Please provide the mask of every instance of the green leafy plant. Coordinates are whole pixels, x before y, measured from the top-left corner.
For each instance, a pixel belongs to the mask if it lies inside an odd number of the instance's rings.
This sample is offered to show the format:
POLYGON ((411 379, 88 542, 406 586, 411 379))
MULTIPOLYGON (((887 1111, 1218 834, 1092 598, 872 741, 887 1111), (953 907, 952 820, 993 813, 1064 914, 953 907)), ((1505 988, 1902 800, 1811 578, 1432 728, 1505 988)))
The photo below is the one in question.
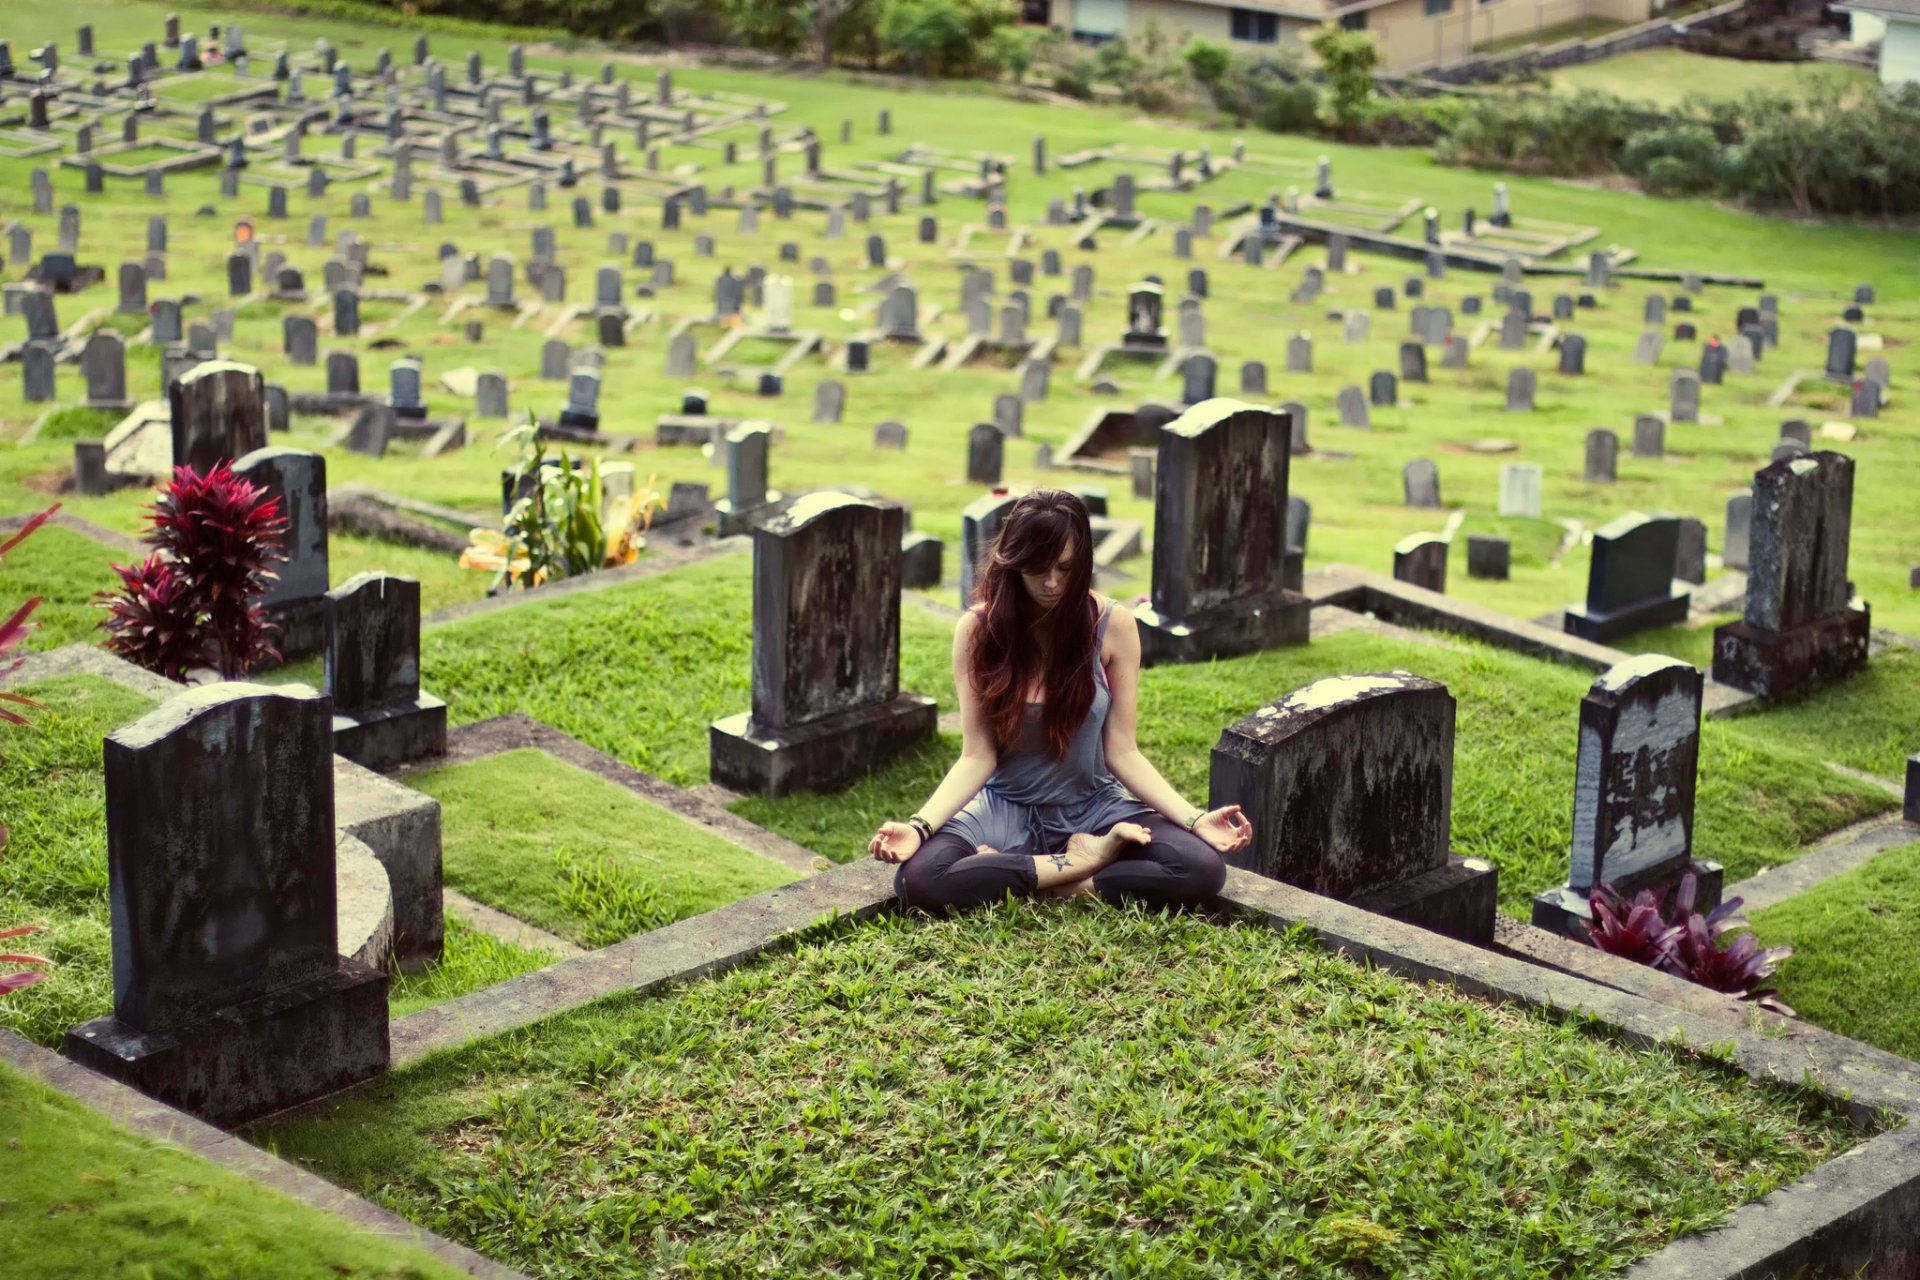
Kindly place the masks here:
POLYGON ((531 421, 502 434, 501 445, 518 445, 519 454, 509 475, 510 492, 519 494, 507 513, 504 535, 475 529, 473 545, 461 556, 461 566, 495 571, 495 588, 511 585, 526 588, 636 559, 654 511, 665 507, 651 477, 619 510, 607 511, 600 461, 593 458, 583 470, 564 449, 555 460, 547 454, 546 438, 531 421))
POLYGON ((1365 32, 1348 30, 1335 23, 1327 23, 1316 31, 1308 43, 1321 62, 1326 81, 1321 108, 1321 119, 1336 132, 1349 132, 1367 123, 1376 110, 1374 73, 1380 59, 1379 48, 1365 32))

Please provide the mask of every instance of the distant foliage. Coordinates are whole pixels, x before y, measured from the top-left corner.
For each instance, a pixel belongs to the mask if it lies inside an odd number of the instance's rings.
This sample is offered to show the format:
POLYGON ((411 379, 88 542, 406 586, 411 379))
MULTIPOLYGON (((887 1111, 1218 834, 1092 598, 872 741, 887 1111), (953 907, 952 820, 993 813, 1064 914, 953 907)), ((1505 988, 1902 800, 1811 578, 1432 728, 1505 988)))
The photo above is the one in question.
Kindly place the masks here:
POLYGON ((194 667, 211 666, 228 680, 245 674, 266 661, 280 660, 261 599, 276 576, 270 566, 285 559, 281 546, 287 527, 278 499, 239 476, 223 461, 203 475, 183 465, 160 493, 148 518, 152 527, 144 540, 155 550, 142 565, 113 567, 124 583, 119 592, 102 592, 97 598, 109 615, 100 625, 108 634, 104 647, 172 680, 183 680, 194 667))
POLYGON ((1380 60, 1379 46, 1364 32, 1348 30, 1330 21, 1318 29, 1308 43, 1320 60, 1325 81, 1320 112, 1322 122, 1337 133, 1353 132, 1370 121, 1377 109, 1374 75, 1380 60))
POLYGON ((1652 194, 1717 196, 1799 215, 1899 216, 1920 208, 1920 85, 1889 89, 1810 71, 1795 92, 1764 91, 1728 103, 1692 99, 1671 118, 1654 116, 1638 105, 1593 90, 1574 95, 1489 96, 1472 102, 1435 150, 1442 162, 1558 176, 1585 176, 1619 171, 1635 178, 1652 194))
POLYGON ((1234 56, 1216 92, 1220 108, 1236 119, 1274 132, 1301 133, 1317 131, 1320 92, 1306 70, 1304 57, 1294 49, 1284 49, 1258 56, 1234 56))

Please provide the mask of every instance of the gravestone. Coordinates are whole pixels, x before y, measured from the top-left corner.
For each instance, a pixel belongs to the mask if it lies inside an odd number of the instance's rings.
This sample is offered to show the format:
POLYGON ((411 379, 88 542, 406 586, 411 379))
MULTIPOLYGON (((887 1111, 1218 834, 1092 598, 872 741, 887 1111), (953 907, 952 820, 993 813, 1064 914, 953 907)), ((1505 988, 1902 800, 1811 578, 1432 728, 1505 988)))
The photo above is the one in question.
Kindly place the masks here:
POLYGON ((505 375, 497 371, 484 371, 477 375, 475 383, 475 418, 492 420, 503 419, 509 417, 509 385, 505 375))
POLYGON ((966 478, 969 482, 991 486, 1000 484, 1004 454, 1004 433, 993 423, 980 423, 969 429, 966 478))
POLYGON ((1437 466, 1430 459, 1417 459, 1406 464, 1403 470, 1404 505, 1410 508, 1423 509, 1437 509, 1442 506, 1437 466))
POLYGON ((53 350, 47 346, 30 345, 22 351, 23 400, 28 403, 46 403, 56 399, 56 362, 53 350))
POLYGON ((1642 332, 1636 341, 1630 360, 1635 366, 1652 366, 1658 364, 1664 343, 1664 333, 1657 329, 1647 329, 1642 332))
POLYGON ((1583 479, 1587 484, 1612 484, 1617 478, 1618 435, 1609 429, 1599 428, 1589 432, 1586 439, 1585 460, 1583 479))
POLYGON ((1197 353, 1188 357, 1182 366, 1183 378, 1182 400, 1184 404, 1191 406, 1214 398, 1217 373, 1217 363, 1212 356, 1205 353, 1197 353))
POLYGON ((1750 491, 1729 497, 1725 509, 1725 531, 1723 541, 1722 562, 1727 568, 1745 570, 1749 562, 1752 506, 1753 499, 1750 491))
POLYGON ((907 431, 904 425, 896 421, 883 421, 876 426, 873 434, 872 447, 876 449, 904 450, 907 443, 907 431))
POLYGON ((1396 407, 1398 403, 1397 379, 1390 371, 1377 371, 1370 376, 1368 397, 1371 404, 1376 407, 1396 407))
POLYGON ((359 410, 345 432, 344 446, 348 451, 374 458, 383 457, 392 435, 394 420, 393 410, 387 404, 367 404, 359 410))
POLYGON ((1394 546, 1393 575, 1396 580, 1437 593, 1444 593, 1446 584, 1448 543, 1445 539, 1428 533, 1413 533, 1394 546))
POLYGON ((387 976, 339 953, 332 734, 327 697, 310 689, 229 682, 193 688, 107 736, 104 749, 108 873, 113 948, 114 1012, 68 1032, 67 1057, 218 1125, 231 1127, 376 1077, 389 1065, 387 976))
POLYGON ((1408 382, 1424 383, 1428 381, 1426 352, 1424 346, 1418 342, 1403 342, 1400 347, 1400 378, 1408 382))
POLYGON ((1602 643, 1643 630, 1685 622, 1690 604, 1690 592, 1673 588, 1679 533, 1679 519, 1671 516, 1652 517, 1628 512, 1593 533, 1586 602, 1566 608, 1562 629, 1581 638, 1602 643))
POLYGON ((1510 539, 1489 535, 1469 534, 1467 540, 1467 565, 1469 576, 1475 579, 1504 581, 1510 578, 1511 552, 1510 539))
POLYGON ((1665 423, 1659 416, 1650 414, 1636 415, 1634 422, 1631 450, 1633 457, 1656 459, 1664 456, 1665 423))
POLYGON ((1845 327, 1834 327, 1829 333, 1824 378, 1850 385, 1854 379, 1854 370, 1858 341, 1858 337, 1853 329, 1845 327))
POLYGON ((1228 864, 1475 944, 1492 944, 1497 900, 1497 871, 1485 862, 1460 857, 1449 850, 1456 707, 1445 686, 1404 672, 1329 677, 1267 705, 1225 729, 1211 754, 1209 805, 1239 804, 1251 825, 1254 839, 1245 851, 1227 856, 1228 864))
POLYGON ((1580 705, 1569 878, 1566 885, 1547 890, 1533 899, 1533 925, 1585 941, 1593 889, 1606 884, 1630 900, 1643 888, 1663 897, 1689 871, 1697 877, 1695 909, 1705 915, 1721 904, 1723 868, 1692 857, 1695 799, 1704 680, 1700 672, 1684 661, 1648 653, 1616 665, 1596 679, 1580 705))
POLYGON ((1675 370, 1670 379, 1670 400, 1669 421, 1674 422, 1698 423, 1700 414, 1701 390, 1701 378, 1691 370, 1675 370))
POLYGON ((205 361, 172 383, 169 392, 174 466, 189 466, 204 477, 219 462, 229 462, 268 445, 263 377, 257 368, 225 361, 205 361))
MULTIPOLYGON (((324 679, 326 691, 333 697, 334 752, 368 768, 386 772, 404 763, 446 753, 446 703, 421 691, 419 655, 421 611, 420 583, 415 579, 370 572, 358 575, 326 594, 324 679)), ((432 884, 404 894, 395 883, 396 932, 404 939, 412 937, 412 949, 428 948, 438 956, 441 930, 441 897, 436 866, 432 884), (412 908, 402 920, 402 900, 412 908)))
POLYGON ((1848 574, 1854 459, 1829 450, 1775 461, 1754 474, 1746 601, 1743 619, 1715 628, 1713 670, 1715 680, 1769 699, 1840 680, 1865 666, 1871 613, 1864 602, 1852 598, 1848 574))
POLYGON ((565 381, 571 371, 572 353, 570 346, 562 339, 554 338, 546 341, 542 346, 540 378, 550 381, 565 381))
POLYGON ((1004 436, 1018 438, 1023 434, 1023 415, 1024 403, 1019 396, 1003 394, 995 397, 993 404, 993 414, 994 424, 1004 436))
POLYGON ((357 354, 349 351, 330 351, 326 359, 327 391, 329 395, 356 396, 360 393, 359 363, 357 354))
POLYGON ((1497 513, 1504 517, 1513 516, 1536 519, 1541 516, 1541 487, 1543 472, 1539 464, 1528 463, 1507 463, 1501 467, 1497 513))
POLYGON ((1286 352, 1286 368, 1288 373, 1312 373, 1312 342, 1311 335, 1305 332, 1299 332, 1288 338, 1286 352))
POLYGON ((1537 380, 1535 372, 1531 368, 1519 367, 1510 370, 1507 382, 1505 406, 1508 412, 1530 412, 1534 411, 1537 380))
POLYGON ((820 423, 837 423, 841 421, 845 402, 845 384, 829 379, 816 384, 813 404, 812 421, 820 423))
POLYGON ((1706 582, 1707 531, 1704 521, 1691 517, 1681 517, 1674 578, 1697 586, 1706 582))
POLYGON ((1240 390, 1242 395, 1266 396, 1268 389, 1267 370, 1265 364, 1259 361, 1245 361, 1240 370, 1240 390))
POLYGON ((233 471, 280 501, 280 510, 288 525, 280 544, 286 559, 274 567, 278 577, 268 584, 260 602, 279 631, 275 644, 288 659, 320 652, 324 638, 325 595, 329 585, 326 468, 324 455, 275 445, 253 450, 233 463, 233 471))
POLYGON ((1306 641, 1311 603, 1284 585, 1287 554, 1285 535, 1292 434, 1287 414, 1229 399, 1211 399, 1191 407, 1158 432, 1155 464, 1155 504, 1151 604, 1137 609, 1144 662, 1191 662, 1306 641))
POLYGON ((754 530, 754 615, 752 649, 752 709, 710 726, 710 772, 717 784, 745 793, 780 796, 801 790, 837 790, 895 759, 903 750, 934 733, 938 708, 932 698, 899 691, 901 551, 905 514, 897 504, 834 493, 804 496, 778 518, 754 530))
POLYGON ((1304 403, 1297 401, 1283 401, 1280 407, 1282 412, 1289 416, 1291 423, 1290 452, 1296 457, 1312 452, 1308 439, 1308 411, 1304 403))
POLYGON ((1370 429, 1371 424, 1366 391, 1357 386, 1345 386, 1336 394, 1341 426, 1363 429, 1370 429))
POLYGON ((1564 376, 1579 376, 1584 374, 1584 365, 1586 350, 1586 339, 1580 334, 1565 334, 1560 341, 1558 372, 1564 376))
POLYGON ((80 362, 86 385, 85 398, 87 405, 101 407, 125 407, 128 402, 125 365, 125 340, 111 329, 102 328, 95 331, 88 339, 81 352, 80 362))

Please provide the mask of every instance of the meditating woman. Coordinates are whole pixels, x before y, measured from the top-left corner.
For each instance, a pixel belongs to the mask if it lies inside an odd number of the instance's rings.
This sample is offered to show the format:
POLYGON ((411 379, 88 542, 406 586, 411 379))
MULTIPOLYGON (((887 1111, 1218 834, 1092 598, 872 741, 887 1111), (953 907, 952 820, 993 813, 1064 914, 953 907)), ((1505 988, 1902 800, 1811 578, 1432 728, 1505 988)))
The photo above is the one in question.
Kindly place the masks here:
POLYGON ((1221 855, 1247 847, 1253 831, 1236 805, 1205 812, 1185 801, 1142 754, 1134 738, 1141 649, 1138 629, 1130 611, 1092 591, 1092 538, 1087 511, 1079 498, 1060 490, 1040 490, 1018 500, 1007 515, 980 577, 976 602, 956 626, 952 660, 963 728, 963 751, 926 803, 908 821, 883 823, 868 845, 876 859, 899 864, 895 891, 906 905, 939 911, 1040 892, 1066 898, 1094 891, 1113 903, 1132 896, 1154 905, 1200 903, 1219 893, 1226 875, 1221 855))

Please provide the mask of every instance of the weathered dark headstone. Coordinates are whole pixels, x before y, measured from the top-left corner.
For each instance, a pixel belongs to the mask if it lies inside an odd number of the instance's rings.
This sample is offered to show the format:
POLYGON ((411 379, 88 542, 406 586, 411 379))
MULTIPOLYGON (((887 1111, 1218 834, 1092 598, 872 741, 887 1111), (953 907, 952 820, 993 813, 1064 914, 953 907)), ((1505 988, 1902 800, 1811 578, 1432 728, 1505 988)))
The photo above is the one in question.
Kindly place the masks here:
POLYGON ((833 492, 807 495, 772 522, 754 529, 754 609, 751 711, 714 722, 710 731, 710 772, 718 784, 744 792, 777 796, 803 790, 833 790, 846 786, 934 732, 938 709, 933 699, 899 691, 901 507, 833 492))
POLYGON ((1443 684, 1398 672, 1326 678, 1261 708, 1224 730, 1211 755, 1209 805, 1240 804, 1253 828, 1253 844, 1227 859, 1231 865, 1483 946, 1493 939, 1498 876, 1490 864, 1454 855, 1449 848, 1456 703, 1443 684))
POLYGON ((1290 425, 1286 414, 1228 399, 1211 399, 1193 407, 1159 430, 1155 477, 1156 495, 1151 605, 1138 611, 1145 661, 1197 661, 1306 640, 1309 603, 1284 586, 1286 552, 1284 523, 1290 462, 1290 425))
POLYGON ((1589 432, 1586 439, 1585 462, 1583 477, 1584 482, 1590 484, 1612 484, 1617 478, 1618 435, 1610 429, 1598 428, 1589 432))
POLYGON ((1404 505, 1410 508, 1423 509, 1438 509, 1442 506, 1437 466, 1430 459, 1417 459, 1406 464, 1403 470, 1404 505))
POLYGON ((1469 534, 1467 540, 1467 565, 1469 576, 1475 579, 1506 581, 1510 575, 1511 553, 1510 539, 1489 535, 1469 534))
MULTIPOLYGON (((334 752, 369 768, 382 771, 425 757, 446 754, 446 704, 421 690, 419 658, 421 604, 420 585, 416 579, 364 572, 325 594, 325 689, 333 697, 334 752)), ((402 886, 395 884, 396 930, 406 941, 405 949, 427 947, 437 956, 440 936, 440 897, 436 874, 431 896, 431 916, 422 909, 401 920, 402 886)))
POLYGON ((1393 549, 1393 576, 1398 581, 1439 593, 1445 593, 1449 544, 1446 539, 1427 533, 1413 533, 1402 539, 1393 549))
POLYGON ((114 1013, 73 1028, 66 1040, 67 1057, 225 1127, 341 1090, 383 1072, 388 1064, 387 978, 383 972, 339 955, 332 744, 328 699, 310 689, 231 682, 195 687, 105 738, 107 854, 114 958, 114 1013))
POLYGON ((325 596, 329 586, 328 512, 325 457, 317 453, 271 445, 248 453, 232 463, 235 474, 261 487, 280 503, 280 512, 288 524, 280 543, 285 560, 274 566, 278 578, 269 584, 260 601, 270 620, 279 628, 275 643, 285 657, 292 659, 320 651, 324 640, 325 596))
POLYGON ((1837 452, 1821 451, 1774 462, 1755 473, 1744 619, 1715 628, 1713 679, 1770 698, 1840 680, 1866 665, 1870 616, 1866 603, 1852 599, 1848 577, 1854 460, 1837 452))
POLYGON ((188 466, 205 476, 219 461, 231 462, 268 444, 264 396, 264 379, 257 368, 224 361, 205 361, 169 386, 174 466, 188 466))
POLYGON ((1601 643, 1642 630, 1684 622, 1691 601, 1690 593, 1672 588, 1680 531, 1678 518, 1669 516, 1650 517, 1629 512, 1596 531, 1592 542, 1588 589, 1585 604, 1568 606, 1562 625, 1567 633, 1601 643))

